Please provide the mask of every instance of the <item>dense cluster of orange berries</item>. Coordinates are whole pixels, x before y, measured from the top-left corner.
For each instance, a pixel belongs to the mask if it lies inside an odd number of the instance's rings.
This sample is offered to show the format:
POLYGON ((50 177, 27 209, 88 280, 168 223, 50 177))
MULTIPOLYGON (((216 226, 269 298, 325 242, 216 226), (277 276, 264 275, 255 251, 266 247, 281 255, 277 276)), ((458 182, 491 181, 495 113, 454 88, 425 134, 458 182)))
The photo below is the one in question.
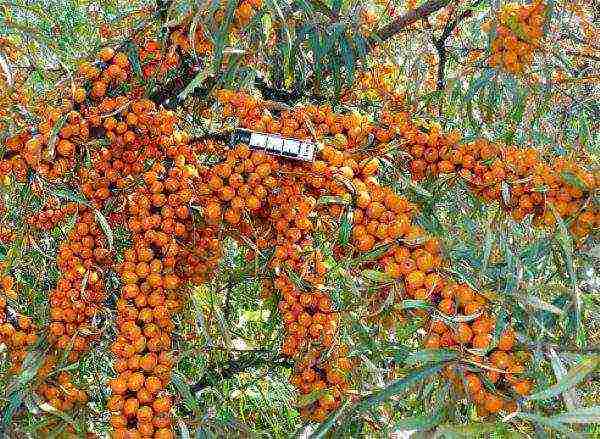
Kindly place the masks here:
MULTIPOLYGON (((189 35, 191 27, 190 25, 194 17, 190 16, 185 20, 175 29, 173 29, 170 35, 169 56, 176 60, 179 56, 176 54, 177 48, 182 54, 196 53, 202 55, 208 55, 212 54, 214 47, 209 34, 212 30, 202 24, 195 26, 195 33, 193 38, 189 35)), ((262 0, 241 0, 237 5, 233 15, 228 34, 230 38, 239 36, 243 28, 248 25, 257 12, 262 6, 262 0)), ((227 9, 223 1, 220 6, 210 17, 212 25, 219 27, 227 17, 227 9)))
MULTIPOLYGON (((114 256, 97 216, 110 198, 126 202, 130 230, 134 235, 134 250, 125 251, 126 260, 118 267, 124 286, 121 300, 117 303, 119 335, 112 348, 117 357, 115 368, 120 375, 110 384, 115 395, 108 405, 115 414, 111 420, 117 437, 171 437, 169 396, 164 393, 173 362, 170 356, 172 323, 169 316, 179 305, 174 289, 181 285, 176 270, 185 279, 192 277, 185 266, 176 263, 175 257, 191 258, 195 250, 180 250, 174 239, 186 237, 191 242, 189 203, 192 196, 184 170, 173 167, 165 177, 157 163, 153 169, 163 174, 159 179, 150 172, 144 174, 148 192, 135 191, 134 178, 143 173, 143 160, 170 160, 179 163, 193 153, 178 144, 185 140, 173 131, 174 117, 168 111, 157 111, 153 102, 135 99, 135 91, 128 95, 119 95, 119 87, 131 74, 127 55, 104 48, 97 63, 84 63, 80 69, 81 88, 74 88, 71 109, 53 109, 38 127, 40 134, 13 136, 7 143, 11 158, 2 162, 3 173, 11 172, 24 182, 28 167, 50 179, 64 177, 67 171, 74 172, 75 156, 83 152, 83 144, 91 137, 107 141, 107 147, 96 147, 89 152, 90 165, 77 168, 78 187, 92 208, 78 208, 75 202, 56 207, 54 199, 28 221, 46 230, 71 213, 78 213, 78 220, 58 250, 59 279, 49 298, 50 310, 49 340, 59 352, 70 350, 68 361, 75 361, 100 334, 93 322, 101 319, 106 295, 103 279, 104 269, 114 265, 114 256), (139 411, 131 412, 134 399, 139 405, 139 411), (59 158, 51 161, 53 145, 59 158), (160 252, 160 257, 146 259, 155 251, 160 252), (145 373, 141 389, 136 380, 145 373), (138 423, 125 429, 136 418, 138 423), (161 213, 156 221, 155 208, 161 213), (118 398, 131 397, 123 400, 120 407, 118 398), (61 129, 50 134, 57 125, 61 129)), ((57 383, 46 377, 56 365, 56 355, 51 354, 40 369, 38 393, 57 409, 68 410, 77 402, 88 401, 85 393, 75 388, 66 374, 59 375, 57 383)), ((19 344, 12 343, 15 368, 26 354, 19 344)), ((112 212, 109 216, 110 227, 122 222, 124 212, 112 212)), ((18 330, 15 340, 22 341, 18 330)))
MULTIPOLYGON (((276 196, 269 198, 272 224, 277 245, 273 260, 275 267, 293 266, 309 287, 303 291, 285 275, 277 277, 274 287, 283 295, 279 305, 286 330, 283 352, 296 360, 296 371, 291 380, 302 394, 325 395, 324 399, 308 398, 311 402, 303 408, 302 413, 308 419, 321 420, 337 405, 348 384, 346 375, 352 369, 352 361, 341 354, 344 374, 327 373, 340 370, 336 357, 321 358, 325 351, 336 345, 339 322, 337 314, 324 312, 320 304, 329 310, 332 304, 328 295, 315 287, 322 284, 326 269, 315 262, 310 270, 299 261, 303 248, 314 254, 317 250, 311 248, 310 231, 315 227, 311 219, 314 211, 322 219, 329 217, 337 223, 343 211, 342 203, 352 203, 353 221, 351 242, 356 252, 365 254, 382 248, 374 263, 383 268, 391 278, 404 282, 409 296, 437 305, 437 294, 446 281, 436 270, 443 264, 437 240, 427 239, 423 230, 412 223, 413 206, 388 188, 380 185, 376 178, 379 168, 379 160, 361 156, 353 151, 371 132, 383 141, 390 141, 394 133, 378 129, 356 115, 339 115, 326 108, 311 107, 283 112, 277 118, 265 112, 263 106, 247 95, 221 92, 221 101, 225 106, 225 116, 238 116, 242 126, 252 129, 302 138, 312 131, 320 140, 333 135, 333 142, 327 141, 317 160, 310 165, 281 161, 276 168, 281 173, 289 173, 296 183, 295 194, 288 190, 284 180, 276 180, 278 189, 286 195, 282 201, 276 196), (318 206, 317 199, 325 195, 336 195, 341 203, 335 206, 318 206), (277 205, 287 200, 299 200, 291 205, 277 205), (291 243, 286 245, 279 240, 282 235, 291 243), (292 244, 302 242, 295 250, 292 244), (287 214, 282 222, 282 212, 287 214)), ((343 245, 334 250, 339 254, 344 252, 343 245)), ((303 261, 308 257, 304 251, 303 261)))
POLYGON ((339 343, 337 339, 339 320, 338 314, 332 308, 332 302, 327 292, 316 289, 314 285, 300 291, 286 276, 278 276, 275 281, 275 286, 282 295, 278 308, 282 314, 286 335, 282 348, 283 354, 296 359, 296 364, 290 381, 307 399, 301 410, 301 417, 319 422, 324 421, 328 414, 340 405, 342 397, 348 388, 348 375, 354 364, 347 356, 347 348, 339 343))
MULTIPOLYGON (((22 371, 23 363, 29 351, 38 343, 40 330, 30 317, 17 313, 7 305, 7 298, 14 300, 18 298, 15 290, 14 279, 6 274, 2 279, 2 285, 3 295, 0 295, 0 342, 7 346, 10 358, 11 366, 10 372, 17 374, 22 371)), ((51 353, 44 358, 42 364, 36 372, 37 385, 34 390, 56 409, 66 411, 72 409, 75 404, 85 404, 88 399, 86 392, 78 388, 73 384, 71 374, 66 371, 61 372, 55 379, 48 377, 57 364, 58 360, 65 348, 63 347, 60 352, 51 353)), ((80 343, 72 348, 81 350, 80 343)))
POLYGON ((70 361, 75 361, 81 353, 88 350, 90 342, 98 337, 98 330, 91 325, 91 318, 99 317, 106 294, 101 272, 99 267, 108 263, 111 255, 107 247, 106 238, 103 231, 97 223, 93 212, 88 209, 80 212, 80 217, 64 242, 59 247, 57 259, 57 264, 60 270, 60 275, 56 287, 50 294, 50 316, 51 322, 49 328, 50 340, 59 350, 64 351, 71 345, 72 349, 69 355, 70 361))
MULTIPOLYGON (((388 142, 399 137, 404 148, 411 154, 410 171, 416 181, 430 174, 458 172, 484 198, 501 200, 517 219, 531 213, 541 222, 552 223, 547 206, 551 202, 561 217, 576 216, 570 231, 582 237, 598 225, 598 209, 586 203, 586 196, 598 187, 598 179, 578 165, 560 159, 549 167, 531 150, 505 149, 481 140, 459 145, 455 134, 442 134, 434 127, 427 132, 415 126, 404 113, 383 112, 377 125, 360 113, 338 114, 328 106, 307 105, 272 113, 268 104, 242 92, 216 91, 221 116, 251 130, 324 143, 312 164, 279 158, 238 145, 229 150, 211 141, 190 145, 187 133, 178 130, 176 115, 141 97, 141 89, 121 87, 134 81, 128 55, 106 48, 100 52, 98 62, 81 64, 69 104, 47 110, 35 130, 13 136, 4 143, 8 153, 0 162, 0 176, 11 174, 24 182, 30 169, 47 178, 70 181, 87 200, 85 207, 70 203, 58 207, 54 200, 29 222, 46 230, 74 212, 79 218, 58 251, 59 280, 50 295, 49 338, 55 350, 41 367, 39 393, 63 411, 87 400, 86 393, 74 387, 68 374, 60 374, 56 382, 46 379, 56 363, 56 350, 72 349, 68 359, 75 362, 99 335, 92 322, 101 315, 106 297, 103 275, 108 267, 117 270, 122 286, 116 305, 118 334, 111 348, 117 376, 109 382, 112 394, 108 402, 115 438, 174 438, 170 413, 173 402, 166 390, 174 363, 172 354, 173 316, 182 305, 188 285, 204 282, 220 261, 222 231, 244 245, 251 243, 250 260, 270 247, 274 252, 267 267, 272 270, 285 330, 282 352, 295 361, 291 382, 304 395, 301 415, 320 422, 346 398, 355 362, 340 339, 341 317, 326 288, 327 268, 313 238, 315 230, 332 236, 344 221, 352 228, 345 239, 331 239, 334 256, 365 257, 364 266, 384 271, 391 281, 404 286, 405 296, 426 302, 434 309, 425 346, 457 348, 484 371, 489 380, 520 395, 527 394, 533 384, 522 376, 524 355, 514 351, 514 333, 507 327, 495 347, 491 344, 495 322, 484 296, 440 273, 445 263, 439 244, 412 221, 415 206, 378 181, 381 164, 365 146, 374 146, 384 153, 388 142), (108 226, 126 225, 133 243, 118 264, 100 220, 109 207, 108 226), (76 166, 84 152, 89 153, 90 166, 76 166), (452 318, 460 314, 473 317, 469 322, 456 323, 452 318), (203 162, 204 155, 217 155, 218 163, 203 162), (509 201, 503 194, 504 183, 512 189, 509 201)), ((193 49, 185 28, 173 30, 164 58, 158 44, 148 40, 140 52, 145 77, 178 65, 180 55, 193 49)), ((36 329, 26 317, 16 324, 1 322, 0 331, 17 368, 35 339, 36 329)), ((513 405, 483 388, 477 372, 466 374, 466 387, 450 368, 444 373, 474 400, 484 415, 513 405)), ((261 5, 261 1, 243 1, 235 11, 236 22, 242 27, 261 5)), ((194 40, 196 53, 210 52, 212 48, 199 26, 194 40)), ((365 86, 380 88, 375 76, 364 77, 365 86)), ((0 302, 0 311, 5 312, 7 303, 0 302)))
MULTIPOLYGON (((516 341, 514 331, 509 328, 503 331, 496 345, 492 345, 496 322, 494 317, 490 315, 485 297, 477 293, 466 284, 457 284, 443 278, 428 292, 440 314, 432 319, 429 328, 429 334, 425 341, 425 346, 431 348, 458 348, 468 353, 468 359, 483 370, 483 375, 497 387, 501 384, 508 384, 517 396, 525 396, 532 388, 532 382, 522 376, 526 370, 519 358, 527 355, 520 352, 512 352, 516 341), (454 315, 472 316, 472 320, 465 322, 451 320, 454 315)), ((497 412, 502 409, 508 409, 514 407, 514 401, 485 390, 477 373, 466 373, 464 384, 455 372, 447 370, 447 376, 451 378, 457 388, 466 387, 468 394, 477 405, 481 415, 497 412)), ((412 273, 419 273, 418 269, 410 272, 406 278, 408 284, 408 279, 418 277, 412 273)))
MULTIPOLYGON (((103 206, 108 198, 118 198, 124 205, 120 212, 113 212, 112 221, 124 221, 132 235, 132 248, 125 250, 124 259, 116 268, 123 285, 116 306, 118 335, 110 350, 116 357, 114 368, 118 375, 109 382, 112 393, 107 405, 112 414, 110 421, 116 438, 143 437, 174 438, 171 426, 171 397, 165 392, 174 362, 171 355, 173 326, 172 315, 180 307, 179 290, 186 279, 201 280, 208 270, 197 257, 197 253, 204 253, 204 249, 192 246, 195 238, 203 238, 199 243, 206 244, 206 236, 194 230, 189 206, 193 196, 188 172, 184 167, 187 158, 192 157, 192 150, 185 144, 186 135, 174 129, 175 118, 171 112, 157 109, 152 101, 121 96, 115 98, 103 97, 98 106, 85 109, 84 113, 95 120, 94 126, 99 127, 111 144, 94 152, 90 158, 94 167, 80 171, 81 191, 97 206, 103 206), (143 166, 144 161, 150 161, 154 164, 148 169, 143 166)), ((104 62, 111 61, 106 53, 104 62)))
POLYGON ((11 371, 16 372, 20 371, 28 349, 36 343, 38 338, 37 333, 37 329, 30 317, 18 314, 8 307, 5 295, 12 296, 13 280, 11 276, 4 276, 2 280, 3 288, 6 294, 0 296, 0 341, 8 347, 11 363, 11 371))
POLYGON ((119 333, 111 348, 116 357, 114 368, 119 375, 109 383, 113 394, 108 403, 108 408, 112 413, 111 424, 115 430, 114 436, 118 438, 135 437, 173 438, 170 415, 171 397, 163 391, 169 382, 173 360, 171 353, 171 334, 174 328, 171 316, 180 306, 177 290, 182 282, 175 272, 179 248, 172 234, 184 235, 186 230, 173 225, 174 216, 184 199, 181 195, 178 180, 167 181, 164 166, 156 164, 154 168, 143 175, 147 187, 139 188, 128 203, 129 226, 133 234, 133 248, 125 250, 125 259, 118 268, 123 285, 117 305, 117 325, 119 333))
POLYGON ((159 73, 162 74, 166 73, 169 69, 178 65, 180 60, 173 47, 166 55, 163 55, 160 45, 155 40, 148 40, 140 47, 139 54, 140 63, 142 64, 142 73, 145 79, 151 77, 159 73))
POLYGON ((39 211, 27 218, 27 223, 41 230, 51 230, 66 219, 70 215, 77 213, 77 204, 73 202, 66 203, 62 203, 58 197, 48 197, 39 211))
POLYGON ((546 13, 547 7, 544 2, 540 0, 524 5, 514 3, 503 5, 498 17, 498 22, 496 26, 496 36, 492 42, 489 63, 491 67, 500 67, 513 74, 522 73, 525 67, 529 66, 533 59, 533 55, 539 46, 539 41, 543 35, 543 27, 546 20, 546 13))
POLYGON ((208 174, 204 175, 205 187, 199 189, 210 194, 206 204, 205 213, 206 219, 209 224, 215 224, 222 220, 233 226, 238 224, 244 214, 249 215, 256 214, 263 206, 270 191, 278 185, 278 181, 271 175, 276 166, 276 162, 274 158, 261 152, 251 152, 246 145, 239 145, 228 153, 224 161, 207 170, 208 174))
POLYGON ((389 129, 398 132, 404 141, 404 149, 411 155, 410 170, 413 178, 418 181, 429 175, 458 173, 468 184, 475 193, 490 201, 496 200, 519 221, 532 213, 536 225, 553 226, 556 222, 556 214, 563 219, 573 219, 568 226, 575 237, 584 237, 600 225, 600 209, 588 201, 591 194, 600 187, 600 174, 588 171, 579 163, 558 157, 550 164, 543 160, 539 152, 532 148, 520 148, 503 146, 481 139, 459 144, 459 136, 455 133, 443 134, 434 126, 427 132, 413 125, 405 118, 400 117, 388 124, 389 129))
MULTIPOLYGON (((54 382, 46 378, 44 382, 37 387, 36 392, 48 401, 49 404, 58 410, 65 412, 71 411, 76 404, 83 405, 88 402, 88 396, 86 392, 75 385, 72 380, 72 375, 68 372, 64 371, 59 373, 54 382)), ((56 357, 49 355, 44 363, 42 371, 37 375, 44 378, 56 365, 56 357)))

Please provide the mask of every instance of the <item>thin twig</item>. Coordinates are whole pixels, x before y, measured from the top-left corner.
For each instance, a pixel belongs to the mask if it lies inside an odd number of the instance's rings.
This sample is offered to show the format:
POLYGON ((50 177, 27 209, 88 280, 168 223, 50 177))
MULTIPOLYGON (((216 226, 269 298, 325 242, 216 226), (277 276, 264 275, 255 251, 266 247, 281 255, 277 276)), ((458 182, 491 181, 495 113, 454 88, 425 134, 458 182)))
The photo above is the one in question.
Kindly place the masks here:
POLYGON ((437 90, 440 91, 445 88, 445 68, 447 60, 447 54, 446 41, 454 30, 462 20, 471 16, 472 12, 469 8, 453 20, 447 22, 441 36, 438 39, 434 38, 433 42, 438 54, 439 59, 437 81, 437 90))

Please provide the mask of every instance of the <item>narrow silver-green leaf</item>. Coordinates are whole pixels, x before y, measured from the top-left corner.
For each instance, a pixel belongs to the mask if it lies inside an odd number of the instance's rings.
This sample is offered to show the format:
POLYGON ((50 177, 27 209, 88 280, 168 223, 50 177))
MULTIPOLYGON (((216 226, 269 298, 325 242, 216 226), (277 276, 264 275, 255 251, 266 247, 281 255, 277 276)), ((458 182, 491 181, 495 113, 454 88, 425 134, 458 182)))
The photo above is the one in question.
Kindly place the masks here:
POLYGON ((374 406, 379 404, 417 384, 438 373, 442 370, 444 364, 439 364, 429 367, 416 369, 403 378, 395 381, 384 389, 374 393, 364 399, 357 405, 353 411, 363 412, 374 406))
POLYGON ((325 438, 327 434, 337 422, 341 417, 345 411, 349 406, 352 400, 348 398, 338 409, 334 412, 311 434, 310 439, 321 439, 325 438))
POLYGON ((110 251, 112 251, 114 247, 114 235, 112 230, 108 222, 103 214, 99 210, 95 210, 95 216, 97 221, 104 233, 107 239, 108 246, 110 251))
POLYGON ((90 203, 86 198, 79 194, 68 188, 56 188, 51 190, 52 195, 74 202, 85 205, 85 206, 90 207, 90 203))
POLYGON ((558 396, 560 394, 574 387, 583 381, 586 377, 600 366, 600 355, 596 355, 587 358, 574 367, 555 384, 552 386, 542 391, 533 394, 528 397, 529 400, 543 400, 558 396))
POLYGON ((432 363, 441 363, 450 361, 458 358, 458 351, 449 349, 423 349, 411 354, 406 358, 405 363, 409 365, 432 363))
POLYGON ((46 152, 47 157, 46 158, 50 160, 53 160, 55 156, 55 148, 59 133, 65 124, 67 119, 67 114, 63 114, 58 120, 55 124, 49 136, 48 144, 48 148, 46 152))
POLYGON ((566 413, 554 416, 551 419, 555 421, 563 423, 576 424, 600 424, 600 405, 576 409, 570 411, 566 413))

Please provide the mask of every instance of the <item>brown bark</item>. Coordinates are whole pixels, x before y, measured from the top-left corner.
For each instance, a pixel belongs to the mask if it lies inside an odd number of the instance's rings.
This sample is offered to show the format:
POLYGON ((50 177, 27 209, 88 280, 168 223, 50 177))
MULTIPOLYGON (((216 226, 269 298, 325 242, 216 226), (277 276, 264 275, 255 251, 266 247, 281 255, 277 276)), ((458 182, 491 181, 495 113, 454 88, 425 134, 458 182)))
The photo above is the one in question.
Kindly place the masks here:
POLYGON ((369 38, 371 45, 375 45, 392 37, 408 26, 420 20, 425 18, 449 4, 451 0, 431 0, 412 10, 385 26, 378 30, 369 38))

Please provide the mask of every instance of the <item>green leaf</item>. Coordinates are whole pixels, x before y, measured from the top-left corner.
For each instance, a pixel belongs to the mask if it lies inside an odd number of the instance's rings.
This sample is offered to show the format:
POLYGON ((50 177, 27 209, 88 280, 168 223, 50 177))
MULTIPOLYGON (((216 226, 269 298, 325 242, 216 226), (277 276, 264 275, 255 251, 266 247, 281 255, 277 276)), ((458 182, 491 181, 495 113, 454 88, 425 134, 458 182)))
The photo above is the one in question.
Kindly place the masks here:
POLYGON ((194 17, 191 22, 189 29, 188 36, 189 43, 192 48, 192 54, 197 61, 198 57, 196 45, 196 40, 197 30, 202 18, 205 7, 208 6, 208 2, 207 2, 202 6, 195 12, 194 17))
POLYGON ((95 215, 96 219, 100 226, 106 236, 108 245, 110 251, 112 251, 114 247, 114 235, 112 230, 108 222, 104 216, 99 210, 95 210, 95 215))
POLYGON ((202 85, 207 78, 211 75, 212 69, 207 67, 196 74, 195 76, 178 96, 178 99, 183 101, 198 87, 202 85))
POLYGON ((365 37, 361 34, 356 34, 354 40, 354 45, 358 54, 361 59, 365 58, 369 53, 368 45, 369 47, 369 45, 365 37))
POLYGON ((398 180, 403 182, 406 186, 410 188, 416 193, 428 199, 432 199, 433 195, 428 191, 418 184, 411 179, 400 174, 398 175, 397 176, 398 180))
POLYGON ((43 364, 45 357, 45 349, 47 345, 45 337, 41 337, 34 346, 31 351, 28 352, 23 361, 22 370, 16 378, 5 389, 9 403, 5 409, 3 415, 3 424, 6 428, 12 421, 14 416, 21 405, 30 385, 36 376, 39 369, 43 364))
POLYGON ((551 417, 552 420, 563 423, 576 424, 600 424, 600 405, 589 407, 575 409, 563 414, 561 414, 551 417))
POLYGON ((327 418, 315 431, 311 434, 310 439, 322 439, 326 437, 326 435, 337 422, 348 407, 351 403, 351 399, 349 398, 344 401, 341 407, 340 407, 327 418))
POLYGON ((425 368, 420 368, 411 372, 405 377, 395 381, 384 389, 380 391, 376 392, 365 398, 359 403, 355 407, 353 411, 364 412, 372 407, 381 403, 417 384, 438 373, 443 369, 443 363, 425 368))
POLYGON ((55 148, 58 137, 60 131, 64 126, 66 122, 67 118, 67 114, 63 114, 58 120, 55 124, 53 128, 50 133, 48 143, 48 148, 46 152, 47 159, 52 160, 55 158, 55 148))
POLYGON ((495 240, 495 236, 491 229, 491 223, 487 225, 486 230, 484 241, 483 254, 482 266, 480 272, 480 278, 485 276, 488 266, 492 248, 493 244, 495 240))
POLYGON ((186 381, 184 376, 178 371, 174 371, 171 376, 171 380, 178 392, 181 396, 186 407, 190 410, 195 412, 199 408, 198 403, 196 399, 193 395, 190 387, 186 381))
POLYGON ((579 130, 578 134, 580 142, 584 147, 587 147, 589 143, 590 131, 590 126, 586 112, 582 112, 578 122, 579 130))
POLYGON ((295 57, 292 57, 293 46, 292 35, 288 21, 284 15, 280 6, 278 0, 269 0, 270 5, 270 9, 275 11, 285 38, 285 44, 280 45, 283 59, 284 83, 286 87, 290 86, 292 82, 292 70, 293 72, 292 60, 295 60, 295 57))
POLYGON ((409 355, 406 359, 405 363, 408 365, 414 365, 419 363, 423 364, 432 363, 444 363, 458 358, 458 353, 456 350, 446 349, 423 349, 409 355))
POLYGON ((325 195, 326 196, 321 196, 317 201, 317 206, 322 205, 336 204, 340 204, 347 205, 349 202, 345 199, 339 196, 325 195))
POLYGON ((224 18, 220 24, 219 29, 216 34, 213 44, 214 44, 214 57, 212 65, 212 71, 216 72, 220 71, 224 53, 224 49, 228 41, 228 37, 235 10, 237 6, 237 0, 227 0, 226 13, 224 18))
POLYGON ((583 435, 578 434, 574 432, 568 428, 562 423, 551 418, 546 417, 538 415, 533 413, 517 412, 513 416, 517 418, 528 420, 536 423, 559 431, 571 437, 583 438, 583 435))
MULTIPOLYGON (((567 371, 562 361, 554 349, 551 346, 548 350, 548 355, 550 359, 551 363, 556 379, 559 380, 566 375, 567 371)), ((579 400, 577 394, 576 389, 570 389, 562 394, 565 405, 568 410, 575 410, 578 404, 579 400)))
POLYGON ((91 208, 91 205, 87 199, 81 195, 68 188, 56 188, 51 190, 52 195, 56 196, 60 198, 64 199, 84 205, 91 208))
POLYGON ((395 423, 394 429, 395 431, 402 430, 413 430, 418 431, 429 430, 433 428, 438 425, 444 418, 445 412, 445 408, 439 408, 430 415, 421 415, 403 419, 395 423))
POLYGON ((492 336, 492 341, 490 345, 495 346, 499 340, 502 334, 508 326, 510 317, 509 312, 505 309, 501 309, 498 313, 496 320, 496 324, 492 336))
POLYGON ((561 178, 567 183, 573 186, 585 191, 589 190, 589 189, 585 183, 575 174, 569 171, 562 171, 560 174, 561 178))
POLYGON ((392 282, 393 280, 388 274, 380 271, 371 269, 366 269, 368 270, 363 270, 361 274, 363 278, 372 282, 377 283, 383 283, 392 282))
POLYGON ((310 48, 313 52, 314 62, 313 68, 316 78, 319 83, 322 81, 322 67, 323 69, 322 60, 324 51, 323 50, 323 45, 321 41, 319 33, 315 32, 309 35, 309 40, 310 48))
POLYGON ((555 384, 547 389, 530 395, 527 399, 532 400, 543 400, 555 397, 581 383, 586 377, 600 366, 600 355, 589 357, 574 367, 555 384))
POLYGON ((415 300, 409 299, 403 301, 399 304, 399 308, 402 310, 409 309, 422 309, 424 310, 433 308, 431 304, 425 301, 421 300, 415 300))
POLYGON ((564 314, 563 310, 554 305, 543 300, 538 297, 533 295, 529 295, 525 300, 531 306, 536 309, 550 312, 557 315, 562 315, 564 314))
POLYGON ((469 439, 483 437, 489 437, 487 436, 482 436, 483 433, 492 433, 498 431, 500 425, 493 423, 485 423, 478 422, 467 425, 451 425, 447 424, 439 426, 436 431, 440 438, 449 439, 455 439, 460 438, 469 439))
POLYGON ((573 255, 573 239, 565 224, 552 203, 548 204, 556 220, 557 226, 555 238, 559 245, 564 261, 570 282, 570 288, 572 295, 572 302, 575 321, 576 333, 576 339, 579 344, 583 344, 583 336, 584 338, 582 319, 582 302, 574 266, 573 255))
POLYGON ((18 260, 18 256, 21 252, 24 239, 22 231, 11 244, 10 248, 6 252, 6 253, 2 259, 3 260, 8 262, 7 266, 2 270, 6 273, 12 266, 14 262, 18 260))
POLYGON ((133 70, 135 76, 139 79, 143 78, 142 70, 141 68, 138 50, 137 46, 130 41, 127 44, 127 52, 128 58, 133 70))
POLYGON ((342 218, 340 224, 338 239, 338 241, 341 246, 345 246, 349 244, 353 225, 353 211, 351 207, 347 206, 345 210, 342 218))
POLYGON ((272 19, 270 13, 266 13, 262 15, 261 20, 262 25, 263 29, 263 33, 266 40, 268 38, 271 32, 272 28, 272 19))
POLYGON ((332 4, 331 8, 333 13, 337 15, 340 11, 343 3, 343 0, 332 0, 331 4, 332 4))
POLYGON ((361 262, 378 260, 381 256, 385 254, 392 248, 393 244, 389 243, 385 243, 375 247, 370 251, 364 254, 360 258, 361 262))
POLYGON ((302 291, 311 291, 311 285, 307 282, 293 270, 287 265, 285 265, 284 268, 287 275, 289 279, 294 285, 294 286, 302 291))
POLYGON ((356 56, 351 46, 346 38, 340 38, 340 45, 342 57, 346 70, 346 74, 345 81, 347 86, 351 86, 353 84, 355 76, 356 61, 355 60, 356 56))
POLYGON ((464 99, 464 103, 469 103, 473 98, 486 84, 490 82, 491 78, 494 76, 495 72, 493 69, 488 69, 484 71, 478 79, 472 82, 466 95, 464 99))
POLYGON ((328 389, 319 389, 306 394, 300 395, 296 401, 296 406, 303 407, 312 404, 324 395, 328 393, 328 389))
POLYGON ((345 30, 347 24, 339 22, 335 23, 329 27, 327 34, 325 38, 324 45, 322 51, 324 56, 328 54, 332 49, 338 41, 345 30))

